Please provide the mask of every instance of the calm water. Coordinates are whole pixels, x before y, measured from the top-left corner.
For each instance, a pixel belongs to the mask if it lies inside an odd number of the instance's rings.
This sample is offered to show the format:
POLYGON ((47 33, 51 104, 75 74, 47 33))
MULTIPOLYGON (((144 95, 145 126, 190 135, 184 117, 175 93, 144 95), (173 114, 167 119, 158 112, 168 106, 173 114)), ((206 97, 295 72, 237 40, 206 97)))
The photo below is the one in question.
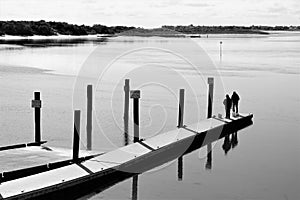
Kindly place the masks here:
POLYGON ((93 131, 94 130, 93 144, 95 150, 108 151, 124 145, 124 137, 122 133, 123 101, 123 88, 124 78, 130 78, 132 89, 140 88, 142 92, 141 105, 141 136, 146 138, 175 128, 177 120, 177 95, 180 88, 186 88, 186 101, 185 124, 191 124, 205 118, 206 110, 206 80, 208 76, 215 76, 214 114, 224 113, 222 103, 225 94, 236 90, 241 96, 240 112, 245 113, 254 113, 254 125, 238 132, 238 144, 225 155, 223 148, 224 139, 213 143, 212 156, 212 170, 206 170, 206 147, 183 157, 183 180, 178 180, 178 164, 177 160, 159 168, 122 182, 98 194, 93 194, 90 199, 135 199, 137 194, 137 199, 296 199, 300 199, 299 189, 300 185, 300 113, 300 33, 280 33, 267 36, 216 35, 213 37, 188 40, 172 38, 112 38, 105 42, 89 42, 59 44, 27 45, 1 44, 0 49, 1 119, 0 146, 33 140, 33 114, 30 105, 34 90, 41 90, 43 103, 42 113, 43 121, 43 138, 48 141, 48 145, 66 148, 70 148, 72 143, 72 122, 74 109, 82 109, 82 138, 81 149, 85 148, 85 84, 93 83, 95 91, 93 131), (222 58, 220 58, 220 41, 222 41, 222 58))

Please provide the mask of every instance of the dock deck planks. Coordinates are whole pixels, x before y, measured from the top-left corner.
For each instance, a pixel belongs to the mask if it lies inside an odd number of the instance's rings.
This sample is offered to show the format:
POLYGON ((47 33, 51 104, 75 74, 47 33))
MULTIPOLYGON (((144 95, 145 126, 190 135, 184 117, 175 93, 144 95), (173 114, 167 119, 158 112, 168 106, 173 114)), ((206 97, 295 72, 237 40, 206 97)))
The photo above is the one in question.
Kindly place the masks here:
POLYGON ((154 137, 148 139, 142 142, 144 143, 152 148, 156 150, 169 145, 177 141, 190 137, 195 135, 196 134, 192 132, 184 129, 177 129, 164 133, 160 134, 154 137))
POLYGON ((80 167, 80 166, 74 164, 68 166, 42 173, 27 177, 22 178, 7 182, 3 183, 0 185, 1 189, 1 194, 4 198, 13 196, 27 192, 28 192, 45 188, 50 186, 55 185, 82 177, 87 175, 90 174, 80 167))
POLYGON ((128 145, 102 155, 82 163, 82 165, 90 169, 91 171, 96 172, 104 170, 110 168, 116 167, 122 164, 130 161, 140 156, 145 155, 151 151, 145 147, 138 143, 135 143, 128 145))
MULTIPOLYGON (((72 154, 71 149, 53 148, 46 148, 42 146, 31 146, 29 147, 19 148, 0 152, 0 172, 10 171, 17 170, 23 168, 27 168, 36 166, 44 164, 66 160, 71 158, 72 154)), ((80 153, 81 156, 85 156, 94 155, 102 152, 89 151, 81 150, 80 153)))

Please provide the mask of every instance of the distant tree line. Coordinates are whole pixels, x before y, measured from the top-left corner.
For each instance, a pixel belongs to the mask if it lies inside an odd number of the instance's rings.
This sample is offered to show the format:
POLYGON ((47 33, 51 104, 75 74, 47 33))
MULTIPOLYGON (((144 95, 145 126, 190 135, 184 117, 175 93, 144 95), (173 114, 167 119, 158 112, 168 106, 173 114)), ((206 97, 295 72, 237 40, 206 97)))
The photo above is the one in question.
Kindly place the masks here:
POLYGON ((241 26, 195 26, 191 24, 192 25, 184 26, 170 26, 166 25, 161 27, 167 29, 168 29, 183 33, 190 34, 199 34, 220 33, 258 33, 263 34, 265 33, 260 31, 268 31, 272 30, 276 31, 283 30, 300 30, 300 26, 273 26, 275 27, 269 26, 241 26))
POLYGON ((300 26, 257 26, 253 25, 249 28, 259 30, 264 30, 268 31, 266 30, 281 31, 297 30, 300 30, 300 26))
POLYGON ((16 35, 25 36, 40 35, 47 36, 60 34, 63 35, 77 35, 100 34, 113 34, 118 33, 129 30, 135 27, 117 26, 107 27, 107 26, 96 24, 92 26, 80 25, 69 24, 64 22, 47 22, 42 20, 40 21, 0 21, 0 35, 16 35))
MULTIPOLYGON (((119 26, 115 26, 109 27, 104 25, 96 24, 92 26, 81 25, 69 24, 65 22, 47 22, 43 20, 39 21, 0 21, 0 35, 18 35, 23 36, 42 35, 46 36, 62 34, 60 35, 77 35, 100 34, 114 34, 135 29, 135 27, 119 26)), ((221 33, 250 33, 267 34, 261 31, 280 30, 300 30, 300 26, 273 26, 275 27, 267 26, 248 26, 250 27, 242 26, 195 26, 191 24, 187 26, 167 26, 169 25, 162 26, 163 29, 167 29, 178 32, 186 34, 198 34, 221 33)), ((143 28, 137 28, 137 29, 141 33, 143 28)), ((148 29, 143 29, 147 32, 148 29)))

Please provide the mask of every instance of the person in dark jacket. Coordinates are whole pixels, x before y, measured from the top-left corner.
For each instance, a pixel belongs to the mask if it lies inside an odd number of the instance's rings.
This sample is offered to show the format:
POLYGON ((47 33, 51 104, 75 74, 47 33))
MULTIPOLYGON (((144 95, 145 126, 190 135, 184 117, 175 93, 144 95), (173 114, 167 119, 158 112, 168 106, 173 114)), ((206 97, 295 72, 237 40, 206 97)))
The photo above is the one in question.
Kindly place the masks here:
POLYGON ((227 93, 226 97, 223 102, 224 106, 225 106, 226 118, 230 119, 230 112, 232 104, 232 100, 230 98, 228 94, 227 93))
POLYGON ((238 115, 238 103, 240 99, 239 95, 234 91, 231 97, 232 103, 232 107, 234 113, 235 111, 238 115))

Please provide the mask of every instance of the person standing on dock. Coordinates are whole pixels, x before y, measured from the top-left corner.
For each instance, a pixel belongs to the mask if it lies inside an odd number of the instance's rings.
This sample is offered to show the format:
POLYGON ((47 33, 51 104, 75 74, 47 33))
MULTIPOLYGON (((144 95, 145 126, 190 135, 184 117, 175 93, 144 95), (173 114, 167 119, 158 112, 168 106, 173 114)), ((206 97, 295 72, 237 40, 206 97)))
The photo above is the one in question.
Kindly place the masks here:
POLYGON ((223 103, 225 107, 226 118, 229 119, 230 119, 230 112, 232 104, 232 100, 230 98, 228 94, 227 94, 225 99, 224 99, 223 103))
POLYGON ((238 114, 238 103, 240 99, 239 95, 234 91, 231 97, 232 103, 232 108, 234 113, 238 114))

